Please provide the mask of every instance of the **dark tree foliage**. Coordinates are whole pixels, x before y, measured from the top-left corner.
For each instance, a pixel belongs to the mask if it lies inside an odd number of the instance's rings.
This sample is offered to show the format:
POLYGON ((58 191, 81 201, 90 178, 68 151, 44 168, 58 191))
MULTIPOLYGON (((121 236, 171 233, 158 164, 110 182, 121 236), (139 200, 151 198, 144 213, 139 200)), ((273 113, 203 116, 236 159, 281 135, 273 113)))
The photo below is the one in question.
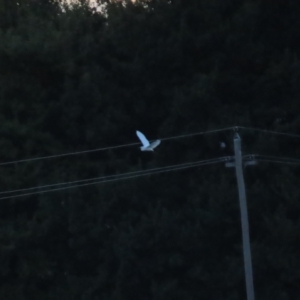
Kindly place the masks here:
MULTIPOLYGON (((273 0, 168 0, 98 1, 98 9, 83 0, 71 4, 57 0, 0 0, 0 145, 1 163, 137 142, 134 130, 140 129, 151 139, 176 136, 237 125, 300 134, 299 101, 300 59, 300 2, 273 0)), ((1 192, 16 190, 28 196, 17 197, 4 193, 0 193, 0 299, 41 299, 122 300, 141 299, 232 300, 245 299, 245 285, 238 199, 234 170, 220 164, 203 166, 182 170, 37 194, 27 188, 55 184, 149 169, 224 156, 233 155, 233 130, 224 132, 165 140, 154 153, 143 153, 135 146, 54 158, 0 165, 1 192), (226 150, 220 149, 219 141, 226 141, 226 150)), ((256 299, 293 300, 299 297, 300 283, 300 242, 299 166, 265 163, 245 169, 256 299)), ((298 158, 300 154, 300 139, 248 130, 240 130, 244 153, 298 158)))

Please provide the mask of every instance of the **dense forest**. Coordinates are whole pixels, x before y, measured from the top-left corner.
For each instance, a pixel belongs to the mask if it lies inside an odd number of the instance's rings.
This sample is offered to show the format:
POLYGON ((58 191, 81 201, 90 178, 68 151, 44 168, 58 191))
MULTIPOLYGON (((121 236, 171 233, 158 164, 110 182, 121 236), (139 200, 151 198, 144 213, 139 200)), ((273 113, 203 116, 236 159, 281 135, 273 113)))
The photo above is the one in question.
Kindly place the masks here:
POLYGON ((224 158, 234 156, 233 138, 236 129, 241 136, 243 155, 260 155, 257 165, 244 167, 248 208, 255 294, 257 300, 300 300, 300 190, 298 186, 300 175, 300 2, 295 0, 169 0, 99 1, 97 8, 83 0, 69 4, 59 0, 0 0, 0 226, 0 298, 6 300, 31 299, 130 300, 134 299, 169 300, 235 300, 246 299, 240 213, 235 168, 226 168, 224 158), (159 138, 163 141, 153 152, 142 152, 135 131, 141 130, 151 140, 159 138), (168 168, 189 163, 186 168, 168 168))

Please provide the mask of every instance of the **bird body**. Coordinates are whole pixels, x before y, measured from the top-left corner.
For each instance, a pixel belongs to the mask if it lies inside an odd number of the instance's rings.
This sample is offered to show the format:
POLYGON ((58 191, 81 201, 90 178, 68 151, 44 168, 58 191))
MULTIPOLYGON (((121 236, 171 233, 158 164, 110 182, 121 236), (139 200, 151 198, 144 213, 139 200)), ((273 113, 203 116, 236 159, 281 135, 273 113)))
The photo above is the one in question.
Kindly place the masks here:
POLYGON ((140 151, 154 151, 154 147, 155 148, 159 145, 161 141, 159 140, 155 140, 154 142, 150 143, 143 133, 139 132, 141 131, 136 131, 136 133, 141 142, 143 146, 139 148, 142 150, 140 151))

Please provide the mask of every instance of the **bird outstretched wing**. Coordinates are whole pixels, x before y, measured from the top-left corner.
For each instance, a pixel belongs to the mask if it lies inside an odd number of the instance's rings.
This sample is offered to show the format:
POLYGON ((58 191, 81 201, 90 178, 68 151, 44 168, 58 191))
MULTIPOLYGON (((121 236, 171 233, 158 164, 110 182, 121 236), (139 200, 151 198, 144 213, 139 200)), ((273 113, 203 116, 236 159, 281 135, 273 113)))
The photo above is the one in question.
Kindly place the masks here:
POLYGON ((150 145, 149 141, 147 139, 144 134, 139 131, 136 131, 136 133, 138 137, 142 143, 144 147, 146 147, 150 145))
POLYGON ((152 142, 150 146, 152 149, 156 148, 161 142, 161 140, 157 140, 153 142, 152 142))

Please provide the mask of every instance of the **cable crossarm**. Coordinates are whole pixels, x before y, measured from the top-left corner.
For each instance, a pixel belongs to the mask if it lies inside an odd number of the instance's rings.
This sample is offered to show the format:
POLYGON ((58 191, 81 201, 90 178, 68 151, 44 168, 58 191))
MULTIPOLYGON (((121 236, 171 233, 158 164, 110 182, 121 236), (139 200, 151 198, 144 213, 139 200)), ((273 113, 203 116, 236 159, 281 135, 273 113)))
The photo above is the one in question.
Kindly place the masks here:
MULTIPOLYGON (((11 161, 0 163, 0 166, 8 165, 13 164, 20 163, 29 162, 48 159, 59 158, 68 156, 72 156, 91 153, 93 152, 97 152, 116 149, 134 146, 141 145, 139 144, 141 143, 137 142, 136 143, 120 144, 122 145, 111 146, 100 148, 88 150, 72 152, 61 154, 47 156, 43 156, 34 158, 23 159, 19 160, 11 161)), ((226 128, 218 129, 214 130, 204 131, 188 134, 174 136, 170 137, 163 138, 159 139, 162 141, 182 138, 195 136, 200 135, 210 134, 219 132, 231 130, 236 127, 228 127, 226 128)))
POLYGON ((33 191, 31 192, 25 193, 8 196, 1 197, 0 200, 5 199, 27 196, 41 193, 45 193, 63 190, 86 186, 91 185, 111 182, 134 178, 136 178, 159 173, 181 170, 204 165, 215 164, 227 161, 231 159, 231 157, 221 157, 217 158, 204 160, 186 163, 151 169, 132 172, 122 173, 124 174, 111 175, 87 179, 61 183, 47 185, 15 190, 2 192, 0 194, 7 194, 20 192, 33 191), (57 188, 51 188, 55 186, 57 188), (45 189, 50 188, 51 189, 45 189))
POLYGON ((300 159, 285 157, 272 156, 264 155, 253 154, 251 155, 247 155, 243 156, 244 159, 253 160, 264 162, 269 162, 285 164, 298 165, 300 165, 300 159))

